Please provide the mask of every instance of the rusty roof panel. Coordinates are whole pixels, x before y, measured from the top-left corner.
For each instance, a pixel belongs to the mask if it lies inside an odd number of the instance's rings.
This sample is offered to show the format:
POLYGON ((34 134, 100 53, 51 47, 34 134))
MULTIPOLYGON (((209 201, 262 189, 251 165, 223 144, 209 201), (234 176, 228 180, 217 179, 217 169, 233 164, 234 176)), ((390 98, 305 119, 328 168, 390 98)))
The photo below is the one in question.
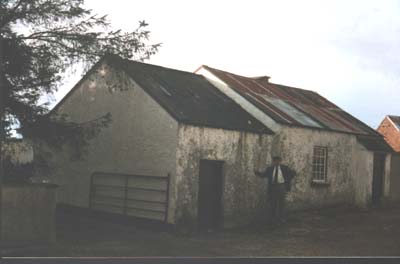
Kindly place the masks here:
POLYGON ((261 110, 272 118, 277 122, 283 124, 330 130, 361 135, 367 135, 380 136, 377 132, 359 120, 347 113, 331 102, 317 93, 312 91, 287 86, 279 84, 270 83, 267 78, 251 78, 238 75, 206 66, 202 66, 216 76, 241 95, 253 103, 261 110))

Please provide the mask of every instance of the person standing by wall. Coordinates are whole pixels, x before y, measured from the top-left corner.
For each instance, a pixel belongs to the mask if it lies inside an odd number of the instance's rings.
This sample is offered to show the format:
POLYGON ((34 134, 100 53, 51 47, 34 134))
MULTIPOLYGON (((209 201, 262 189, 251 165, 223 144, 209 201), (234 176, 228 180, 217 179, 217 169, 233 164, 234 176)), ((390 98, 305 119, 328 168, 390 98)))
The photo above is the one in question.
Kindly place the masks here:
POLYGON ((272 160, 272 165, 267 167, 265 171, 261 172, 254 170, 255 174, 260 177, 266 177, 268 180, 268 197, 270 208, 269 212, 270 218, 273 223, 284 223, 285 221, 284 213, 285 205, 286 193, 291 190, 291 181, 295 175, 295 171, 287 166, 282 164, 282 160, 280 156, 274 156, 272 160))

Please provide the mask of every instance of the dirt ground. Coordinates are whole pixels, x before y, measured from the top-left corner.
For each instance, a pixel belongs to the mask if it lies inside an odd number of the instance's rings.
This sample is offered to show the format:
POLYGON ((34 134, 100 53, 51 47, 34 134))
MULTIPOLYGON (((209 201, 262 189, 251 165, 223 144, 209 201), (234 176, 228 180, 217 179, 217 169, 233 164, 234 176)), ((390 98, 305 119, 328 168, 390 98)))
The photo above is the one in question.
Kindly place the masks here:
POLYGON ((136 257, 145 256, 204 256, 208 257, 223 256, 241 256, 245 257, 254 256, 400 256, 400 206, 383 209, 371 209, 364 211, 348 208, 337 208, 293 213, 288 216, 288 222, 280 226, 269 226, 265 224, 255 224, 251 226, 211 233, 203 234, 181 235, 171 232, 151 230, 130 225, 116 224, 102 220, 85 217, 65 217, 57 224, 57 243, 49 248, 20 252, 16 256, 53 256, 86 257, 95 256, 124 257, 132 256, 136 257))

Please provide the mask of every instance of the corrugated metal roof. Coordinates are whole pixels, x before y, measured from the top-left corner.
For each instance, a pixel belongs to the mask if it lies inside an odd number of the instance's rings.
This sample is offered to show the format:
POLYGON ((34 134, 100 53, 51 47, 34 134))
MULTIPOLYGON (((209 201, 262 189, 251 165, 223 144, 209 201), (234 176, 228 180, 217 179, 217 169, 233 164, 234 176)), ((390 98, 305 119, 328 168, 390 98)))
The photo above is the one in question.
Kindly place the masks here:
POLYGON ((380 136, 377 132, 356 118, 347 113, 334 104, 315 92, 273 83, 269 82, 267 78, 262 78, 258 77, 252 78, 238 75, 206 66, 201 66, 205 69, 209 71, 228 85, 242 96, 255 105, 266 114, 279 123, 287 125, 306 127, 329 130, 348 133, 359 135, 367 135, 380 136))
POLYGON ((273 134, 273 132, 259 121, 240 107, 230 98, 216 88, 204 77, 196 74, 144 63, 126 60, 116 56, 108 56, 107 61, 112 65, 124 71, 129 75, 151 96, 178 121, 188 124, 233 130, 254 132, 259 133, 273 134))
POLYGON ((389 115, 388 117, 389 117, 392 122, 396 125, 399 130, 400 128, 400 116, 389 115))

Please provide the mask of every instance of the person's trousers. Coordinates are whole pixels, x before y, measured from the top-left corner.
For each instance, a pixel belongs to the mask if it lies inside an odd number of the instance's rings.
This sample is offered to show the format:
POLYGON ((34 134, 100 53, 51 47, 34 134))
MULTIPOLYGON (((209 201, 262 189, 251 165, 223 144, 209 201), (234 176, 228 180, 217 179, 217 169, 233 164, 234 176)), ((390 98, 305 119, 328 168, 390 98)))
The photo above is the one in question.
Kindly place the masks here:
POLYGON ((272 184, 272 185, 270 189, 269 199, 270 203, 270 216, 272 220, 282 220, 284 217, 285 202, 286 194, 286 189, 285 184, 272 184))

